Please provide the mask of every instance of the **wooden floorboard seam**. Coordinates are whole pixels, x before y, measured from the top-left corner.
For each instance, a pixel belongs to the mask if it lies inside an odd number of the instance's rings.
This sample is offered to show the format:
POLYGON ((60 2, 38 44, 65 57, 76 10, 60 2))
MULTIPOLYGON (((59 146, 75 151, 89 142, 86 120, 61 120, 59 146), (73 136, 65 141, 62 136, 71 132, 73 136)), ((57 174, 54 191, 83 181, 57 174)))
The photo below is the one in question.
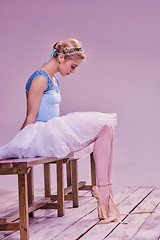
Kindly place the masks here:
MULTIPOLYGON (((144 196, 144 198, 142 198, 142 200, 137 203, 129 212, 127 215, 126 213, 126 216, 121 220, 124 221, 137 207, 137 206, 141 204, 144 200, 145 199, 155 190, 153 188, 149 193, 144 196)), ((120 224, 119 222, 118 226, 120 224)))
MULTIPOLYGON (((68 229, 79 221, 86 217, 88 214, 92 213, 92 212, 97 210, 97 208, 94 208, 94 209, 88 212, 86 212, 88 213, 84 215, 77 220, 72 224, 68 226, 68 227, 63 230, 64 233, 67 229, 68 229)), ((83 204, 86 204, 90 201, 92 201, 92 199, 90 199, 83 204)), ((56 235, 53 239, 59 236, 61 233, 60 233, 56 235)), ((94 226, 91 227, 91 228, 95 226, 97 224, 98 223, 94 224, 94 226)), ((97 222, 99 222, 98 220, 97 222)), ((51 238, 51 240, 52 240, 52 239, 51 238)))
MULTIPOLYGON (((123 215, 120 221, 124 221, 131 216, 133 216, 138 212, 149 211, 151 210, 144 207, 144 203, 152 203, 153 206, 152 211, 156 212, 155 218, 152 213, 148 212, 149 215, 147 215, 145 220, 141 221, 141 225, 137 225, 137 228, 135 232, 132 231, 129 238, 126 240, 142 240, 140 236, 142 229, 145 230, 144 227, 153 225, 158 227, 157 222, 157 216, 159 220, 159 207, 156 211, 156 208, 160 206, 159 197, 160 196, 152 193, 157 190, 159 194, 159 188, 152 186, 137 186, 136 188, 128 187, 131 193, 127 192, 128 195, 124 195, 124 199, 122 201, 120 198, 121 194, 125 193, 127 189, 121 189, 117 191, 115 198, 115 202, 119 201, 118 202, 117 206, 121 207, 121 203, 123 208, 122 212, 127 214, 120 213, 123 215), (124 202, 130 197, 135 199, 134 205, 127 205, 131 207, 127 209, 124 202), (142 191, 137 190, 146 189, 142 196, 142 191), (152 200, 155 195, 156 199, 156 202, 152 200), (153 221, 154 220, 156 224, 152 225, 153 221), (137 198, 138 194, 141 197, 137 198), (132 232, 135 234, 131 236, 132 232), (154 202, 157 205, 153 205, 154 202), (149 220, 147 226, 147 220, 149 220), (134 195, 131 197, 132 193, 134 195), (139 204, 141 206, 139 209, 139 204), (136 194, 137 191, 139 192, 136 194)), ((70 221, 70 217, 73 213, 73 218, 76 222, 66 221, 68 219, 62 219, 62 223, 64 227, 59 231, 53 232, 52 231, 48 237, 48 234, 46 240, 52 240, 56 238, 58 240, 60 239, 63 240, 63 236, 65 240, 69 239, 72 240, 78 240, 84 237, 87 240, 92 238, 86 238, 85 234, 89 233, 91 237, 94 228, 97 232, 96 226, 99 220, 95 218, 94 222, 90 219, 94 219, 97 209, 93 203, 94 198, 89 195, 90 191, 80 192, 80 204, 79 209, 83 206, 81 213, 76 211, 75 217, 72 209, 71 214, 69 214, 71 206, 71 201, 65 201, 66 215, 70 221), (75 236, 69 232, 73 229, 79 233, 75 232, 75 236), (65 236, 68 231, 70 235, 65 236), (72 238, 66 238, 70 236, 72 238), (76 218, 76 214, 78 214, 76 218), (85 218, 89 218, 86 220, 85 218), (62 234, 62 239, 61 237, 62 234)), ((40 210, 35 217, 30 219, 31 229, 35 229, 38 230, 37 226, 46 220, 46 233, 48 233, 47 227, 49 226, 46 218, 57 220, 61 220, 55 218, 56 214, 56 210, 53 209, 49 215, 49 211, 40 210), (38 222, 41 218, 43 221, 38 222), (43 214, 41 217, 41 213, 43 214), (32 225, 33 222, 33 227, 32 225)), ((97 240, 108 239, 112 239, 112 234, 114 239, 122 240, 117 234, 118 228, 121 224, 120 230, 124 224, 114 222, 112 229, 108 229, 108 233, 105 229, 105 231, 102 238, 96 238, 97 240), (117 236, 114 238, 115 235, 117 236)), ((2 234, 0 232, 0 239, 17 240, 17 235, 13 236, 15 232, 7 232, 2 234)), ((146 238, 142 238, 148 240, 160 240, 159 229, 158 229, 157 233, 154 237, 154 239, 146 238)), ((35 232, 31 231, 30 237, 35 240, 38 233, 34 230, 35 232)), ((57 226, 55 225, 51 224, 51 229, 57 226)), ((44 239, 40 234, 40 240, 44 239)), ((57 225, 60 224, 60 221, 57 221, 57 225)), ((129 200, 127 204, 133 201, 129 200)), ((134 227, 131 225, 131 230, 134 227)), ((51 222, 49 219, 49 224, 51 222)), ((151 231, 153 231, 154 227, 151 231)), ((129 227, 129 221, 128 224, 129 227)), ((43 231, 40 232, 43 233, 43 231)), ((131 218, 130 221, 131 223, 131 218)), ((150 231, 150 227, 149 230, 150 231)))
MULTIPOLYGON (((146 222, 152 214, 151 212, 150 214, 139 228, 137 231, 136 233, 135 231, 135 233, 131 239, 131 240, 135 238, 133 237, 138 233, 141 228, 146 222)), ((155 207, 153 210, 154 212, 155 210, 160 204, 160 201, 155 207)), ((158 238, 158 240, 160 239, 160 235, 158 238)))
MULTIPOLYGON (((77 238, 76 239, 76 240, 80 239, 88 232, 93 228, 94 228, 95 224, 96 226, 97 224, 100 220, 97 221, 97 222, 90 227, 77 238)), ((126 199, 130 196, 127 196, 127 197, 123 199, 124 200, 120 202, 116 205, 118 206, 119 205, 124 201, 126 200, 124 199, 126 199)), ((138 189, 134 189, 136 190, 132 192, 132 194, 137 191, 140 187, 136 188, 138 189)), ((93 211, 92 209, 92 212, 98 209, 96 207, 93 211)), ((120 224, 118 222, 115 228, 120 224)), ((65 231, 64 229, 63 234, 65 231)), ((63 233, 58 234, 60 235, 63 233)), ((80 220, 79 218, 78 222, 80 220)), ((111 230, 110 234, 112 232, 111 230)), ((83 218, 85 217, 84 215, 83 218)), ((87 213, 86 215, 88 215, 87 213)))
MULTIPOLYGON (((143 202, 145 198, 147 198, 155 188, 153 187, 146 187, 142 186, 144 187, 139 187, 139 188, 133 191, 118 204, 116 205, 120 207, 120 211, 121 209, 121 204, 123 207, 124 202, 133 195, 136 195, 136 192, 142 189, 146 189, 146 193, 144 193, 139 200, 139 201, 136 202, 134 206, 132 206, 132 209, 128 209, 128 214, 130 211, 130 214, 133 210, 134 209, 142 202, 143 202)), ((99 240, 106 239, 107 236, 112 237, 109 235, 112 235, 113 231, 115 231, 116 227, 118 229, 117 227, 121 225, 122 227, 124 224, 115 223, 112 228, 108 229, 108 232, 105 232, 107 233, 102 236, 104 237, 100 237, 99 240)), ((88 231, 89 234, 84 234, 88 236, 81 237, 86 240, 91 239, 92 235, 91 233, 95 234, 95 231, 92 231, 93 230, 97 229, 95 224, 95 227, 89 230, 92 230, 90 231, 88 231)), ((123 217, 124 218, 120 220, 123 221, 125 221, 123 220, 131 215, 127 214, 127 216, 123 217)), ((102 228, 104 225, 103 226, 101 225, 100 229, 102 229, 102 228)), ((107 228, 109 227, 108 225, 107 228)), ((95 239, 94 236, 93 238, 95 239)), ((87 231, 85 232, 87 233, 87 231)), ((112 239, 111 237, 110 239, 112 239)), ((119 237, 118 239, 120 239, 119 237)), ((123 239, 125 239, 124 237, 123 239)))
MULTIPOLYGON (((153 192, 155 188, 153 188, 149 193, 144 196, 144 198, 141 198, 143 199, 136 204, 138 205, 136 205, 130 210, 128 214, 126 214, 126 215, 121 221, 123 222, 126 218, 127 220, 127 218, 130 214, 131 213, 137 208, 137 206, 141 204, 144 200, 145 199, 152 193, 150 192, 153 192)), ((121 223, 118 223, 104 238, 105 239, 118 227, 121 223)))
MULTIPOLYGON (((89 214, 96 210, 98 208, 94 208, 94 209, 86 214, 82 217, 80 218, 72 224, 66 228, 63 232, 64 232, 68 229, 79 221, 81 220, 89 214)), ((82 236, 78 237, 76 240, 80 239, 81 237, 86 234, 86 232, 87 232, 96 225, 99 221, 97 221, 97 223, 90 227, 83 235, 82 233, 82 236)), ((62 233, 57 234, 53 239, 50 240, 52 240, 60 235, 62 233)))
POLYGON ((88 232, 96 225, 97 225, 97 224, 99 221, 98 222, 92 225, 87 231, 82 234, 77 238, 74 240, 79 240, 80 239, 88 232))
MULTIPOLYGON (((48 213, 47 212, 42 216, 35 217, 32 219, 31 217, 30 220, 34 220, 32 222, 31 224, 38 222, 39 220, 45 218, 43 217, 52 218, 54 217, 50 216, 49 215, 52 215, 54 211, 56 216, 57 209, 56 211, 56 209, 52 209, 52 213, 51 213, 48 215, 48 213)), ((87 190, 84 190, 84 192, 81 191, 81 193, 80 198, 88 194, 89 193, 91 192, 87 190)), ((10 234, 6 234, 5 238, 3 239, 8 239, 8 237, 10 237, 16 232, 11 232, 10 234)), ((93 199, 88 199, 88 200, 82 203, 81 202, 81 206, 85 205, 86 204, 93 199)), ((65 201, 65 208, 67 208, 68 202, 71 202, 69 201, 65 201)), ((74 224, 78 221, 81 219, 78 219, 74 224)), ((80 218, 86 217, 84 216, 80 218)), ((94 211, 96 209, 95 207, 94 211)), ((59 235, 58 233, 57 237, 59 235)))

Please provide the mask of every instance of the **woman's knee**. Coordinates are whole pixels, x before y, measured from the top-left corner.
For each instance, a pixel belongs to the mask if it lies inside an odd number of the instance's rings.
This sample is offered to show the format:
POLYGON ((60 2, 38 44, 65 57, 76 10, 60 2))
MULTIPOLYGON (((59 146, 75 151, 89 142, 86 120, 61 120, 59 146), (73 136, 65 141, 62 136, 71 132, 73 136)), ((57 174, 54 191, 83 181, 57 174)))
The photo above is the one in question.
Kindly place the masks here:
POLYGON ((106 137, 111 139, 113 136, 113 129, 111 125, 109 125, 105 124, 101 130, 99 134, 99 136, 103 135, 107 136, 106 137))
POLYGON ((101 136, 106 136, 104 137, 108 138, 112 139, 113 135, 113 127, 112 129, 111 125, 108 125, 106 123, 98 134, 96 138, 96 139, 100 137, 101 136))

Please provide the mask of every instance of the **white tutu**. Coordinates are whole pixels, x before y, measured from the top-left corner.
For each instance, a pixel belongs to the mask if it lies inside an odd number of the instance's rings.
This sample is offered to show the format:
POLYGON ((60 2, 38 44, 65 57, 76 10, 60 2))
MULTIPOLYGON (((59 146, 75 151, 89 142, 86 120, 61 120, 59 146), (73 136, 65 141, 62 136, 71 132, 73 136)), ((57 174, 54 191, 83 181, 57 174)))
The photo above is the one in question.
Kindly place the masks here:
POLYGON ((70 113, 64 116, 54 118, 46 122, 37 122, 33 124, 30 124, 20 131, 18 133, 9 143, 1 147, 0 148, 0 159, 5 158, 14 158, 31 157, 29 158, 40 156, 49 157, 53 157, 62 158, 68 156, 71 152, 75 152, 80 150, 84 148, 94 141, 95 138, 105 124, 111 125, 113 128, 117 124, 117 120, 116 113, 108 113, 110 114, 95 112, 73 112, 75 113, 70 113))

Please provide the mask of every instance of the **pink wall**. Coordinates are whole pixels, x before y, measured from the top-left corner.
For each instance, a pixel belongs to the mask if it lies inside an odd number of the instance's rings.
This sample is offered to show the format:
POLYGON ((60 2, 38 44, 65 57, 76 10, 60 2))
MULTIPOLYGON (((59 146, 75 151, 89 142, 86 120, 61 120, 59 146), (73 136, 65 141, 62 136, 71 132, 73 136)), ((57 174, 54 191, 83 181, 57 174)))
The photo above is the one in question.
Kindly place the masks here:
MULTIPOLYGON (((83 44, 86 51, 87 57, 75 74, 65 78, 59 77, 62 97, 61 115, 74 111, 89 111, 118 112, 118 126, 115 132, 115 148, 113 172, 113 185, 159 185, 160 153, 159 141, 160 129, 159 125, 160 119, 159 105, 160 101, 160 67, 160 30, 159 26, 160 20, 160 1, 140 0, 129 1, 125 0, 78 1, 72 0, 65 1, 43 0, 24 1, 18 0, 0 0, 0 24, 1 30, 0 44, 1 48, 0 61, 1 70, 0 105, 1 114, 0 121, 0 146, 8 142, 20 128, 24 120, 26 109, 24 85, 31 73, 48 59, 54 42, 72 37, 79 39, 83 44)), ((0 180, 4 187, 10 187, 15 180, 11 177, 0 176, 0 180)), ((84 170, 85 161, 81 160, 79 164, 81 178, 88 177, 88 172, 84 170)), ((42 170, 38 168, 37 172, 42 170)))

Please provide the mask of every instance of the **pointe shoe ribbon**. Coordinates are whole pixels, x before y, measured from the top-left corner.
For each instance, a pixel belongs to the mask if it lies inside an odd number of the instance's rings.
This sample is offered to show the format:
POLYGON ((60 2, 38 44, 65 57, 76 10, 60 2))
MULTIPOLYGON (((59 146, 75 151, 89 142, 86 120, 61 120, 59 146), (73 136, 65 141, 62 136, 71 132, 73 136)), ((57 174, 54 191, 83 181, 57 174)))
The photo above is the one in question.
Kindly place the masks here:
POLYGON ((94 196, 97 200, 98 216, 101 221, 97 224, 107 224, 111 222, 115 222, 127 224, 127 223, 122 222, 119 220, 120 216, 120 213, 116 205, 113 200, 112 196, 111 195, 109 191, 109 196, 108 207, 105 206, 102 200, 102 196, 99 192, 97 186, 94 186, 91 191, 93 197, 94 196), (111 213, 111 216, 109 216, 109 213, 111 213))

